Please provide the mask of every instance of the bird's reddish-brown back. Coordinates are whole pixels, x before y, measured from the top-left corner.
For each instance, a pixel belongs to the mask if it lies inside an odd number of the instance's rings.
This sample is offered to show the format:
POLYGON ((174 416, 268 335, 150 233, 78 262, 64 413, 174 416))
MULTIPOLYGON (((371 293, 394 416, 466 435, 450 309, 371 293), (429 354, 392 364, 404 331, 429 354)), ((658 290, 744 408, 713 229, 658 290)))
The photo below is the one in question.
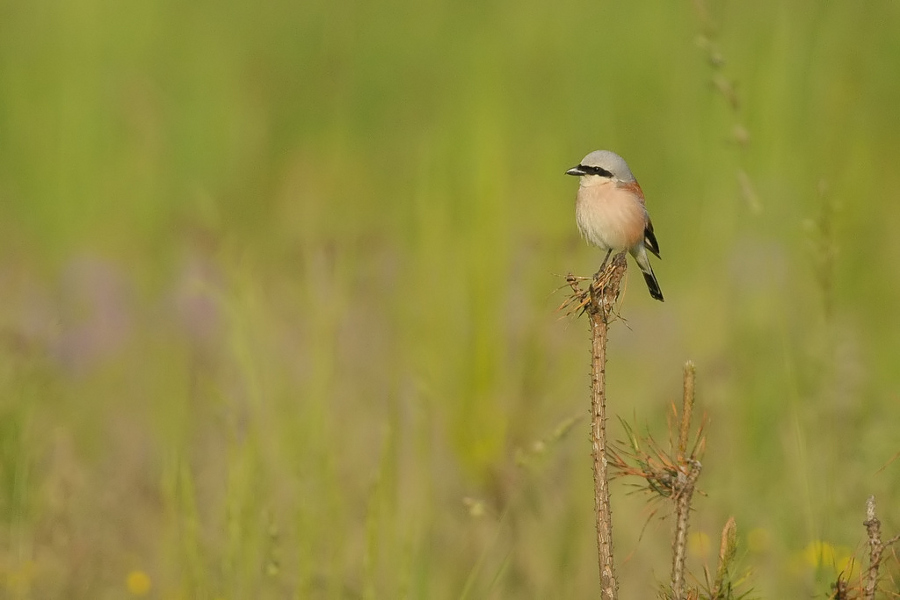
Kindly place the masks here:
POLYGON ((637 181, 627 183, 623 182, 618 183, 619 190, 620 189, 628 190, 637 196, 642 204, 645 204, 645 198, 642 189, 637 181))

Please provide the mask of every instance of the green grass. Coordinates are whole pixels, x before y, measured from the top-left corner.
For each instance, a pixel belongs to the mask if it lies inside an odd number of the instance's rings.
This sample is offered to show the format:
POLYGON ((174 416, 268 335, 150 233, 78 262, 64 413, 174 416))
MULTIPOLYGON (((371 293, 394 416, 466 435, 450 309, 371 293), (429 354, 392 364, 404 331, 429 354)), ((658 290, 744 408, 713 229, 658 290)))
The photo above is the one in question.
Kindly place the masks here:
MULTIPOLYGON (((835 572, 804 563, 803 550, 814 541, 859 551, 865 496, 877 494, 887 534, 900 532, 900 462, 878 471, 897 451, 900 414, 900 281, 899 190, 900 4, 884 0, 865 6, 802 2, 710 5, 723 67, 715 69, 698 43, 703 26, 691 3, 482 3, 424 2, 114 3, 86 0, 69 4, 0 2, 0 593, 11 598, 121 598, 131 571, 149 574, 152 598, 588 598, 597 592, 587 425, 583 422, 518 468, 515 455, 589 407, 587 322, 559 320, 558 273, 591 274, 602 257, 579 240, 573 216, 574 182, 562 173, 591 150, 610 147, 626 157, 645 191, 664 257, 655 267, 668 301, 655 304, 632 274, 609 350, 609 409, 661 433, 668 404, 679 397, 683 360, 698 364, 698 405, 710 415, 709 443, 693 527, 713 539, 732 514, 761 598, 821 596, 835 572), (734 81, 741 106, 736 114, 710 81, 718 74, 734 81), (749 175, 761 209, 754 210, 737 185, 740 168, 749 175), (750 132, 746 149, 730 141, 737 120, 750 132)), ((654 519, 638 544, 648 511, 620 485, 612 496, 620 563, 623 598, 645 598, 668 571, 668 523, 654 519)))

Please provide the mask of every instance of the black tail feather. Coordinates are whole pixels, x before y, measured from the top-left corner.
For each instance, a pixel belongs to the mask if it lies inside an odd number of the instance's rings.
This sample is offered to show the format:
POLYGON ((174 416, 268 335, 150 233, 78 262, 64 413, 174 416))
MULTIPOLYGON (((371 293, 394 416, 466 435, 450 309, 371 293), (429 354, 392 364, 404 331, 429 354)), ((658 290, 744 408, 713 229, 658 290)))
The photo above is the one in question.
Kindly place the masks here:
POLYGON ((655 299, 660 301, 664 301, 664 298, 655 275, 651 269, 649 272, 642 271, 644 278, 649 290, 650 295, 655 299))
POLYGON ((644 247, 660 259, 661 257, 659 247, 654 231, 652 222, 648 218, 647 225, 644 232, 644 247))

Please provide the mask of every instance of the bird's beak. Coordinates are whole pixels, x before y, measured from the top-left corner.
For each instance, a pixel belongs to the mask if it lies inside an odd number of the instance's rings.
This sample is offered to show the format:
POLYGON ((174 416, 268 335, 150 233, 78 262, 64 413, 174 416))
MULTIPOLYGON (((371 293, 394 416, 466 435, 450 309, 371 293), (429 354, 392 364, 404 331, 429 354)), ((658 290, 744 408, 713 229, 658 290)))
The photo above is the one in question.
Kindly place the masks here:
POLYGON ((587 174, 582 170, 580 165, 577 166, 572 168, 566 171, 567 176, 568 175, 577 176, 581 176, 587 174))

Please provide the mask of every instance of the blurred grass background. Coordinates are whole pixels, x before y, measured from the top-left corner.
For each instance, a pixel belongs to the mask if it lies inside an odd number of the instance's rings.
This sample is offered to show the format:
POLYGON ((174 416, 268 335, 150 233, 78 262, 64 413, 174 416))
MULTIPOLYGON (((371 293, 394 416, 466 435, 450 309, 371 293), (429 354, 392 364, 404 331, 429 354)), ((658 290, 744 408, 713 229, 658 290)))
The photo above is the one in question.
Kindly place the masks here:
MULTIPOLYGON (((586 420, 556 440, 555 427, 589 411, 587 321, 559 320, 559 273, 591 274, 602 257, 579 239, 573 220, 575 182, 562 174, 591 150, 609 147, 626 157, 646 193, 665 260, 654 265, 668 300, 653 303, 633 274, 610 347, 609 408, 662 436, 668 404, 679 398, 681 365, 688 357, 698 364, 700 405, 710 414, 709 446, 693 518, 692 569, 715 559, 718 531, 733 514, 754 589, 763 598, 822 596, 850 554, 862 558, 864 497, 876 493, 888 535, 900 531, 900 462, 878 471, 900 448, 900 266, 900 168, 900 3, 882 0, 861 5, 802 1, 749 3, 477 2, 127 2, 0 2, 0 596, 13 598, 595 598, 598 589, 586 420)), ((669 523, 651 517, 642 500, 618 484, 612 501, 623 598, 647 598, 669 570, 669 523)))

